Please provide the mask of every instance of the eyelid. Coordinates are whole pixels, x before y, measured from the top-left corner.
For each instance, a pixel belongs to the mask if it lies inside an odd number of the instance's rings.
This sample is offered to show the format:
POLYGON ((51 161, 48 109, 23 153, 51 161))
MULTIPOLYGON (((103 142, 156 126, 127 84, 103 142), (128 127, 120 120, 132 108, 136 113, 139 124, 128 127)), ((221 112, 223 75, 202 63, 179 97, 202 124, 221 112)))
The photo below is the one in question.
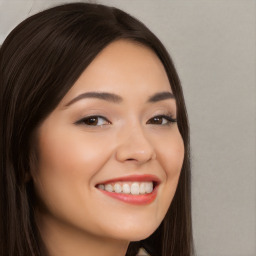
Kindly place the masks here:
MULTIPOLYGON (((92 115, 85 116, 74 123, 75 124, 80 125, 84 125, 90 127, 101 127, 105 125, 112 124, 106 117, 99 114, 90 114, 92 115), (104 119, 106 122, 106 124, 98 124, 98 121, 96 125, 92 124, 86 124, 85 121, 87 121, 91 118, 100 119, 104 119)), ((164 113, 160 114, 160 113, 151 117, 146 123, 147 124, 162 126, 165 126, 170 125, 173 123, 177 122, 177 119, 174 118, 172 113, 168 112, 169 113, 164 113), (152 124, 151 121, 155 118, 159 118, 166 119, 167 121, 166 123, 162 124, 156 124, 158 123, 152 124)))
POLYGON ((111 122, 105 117, 101 115, 94 115, 96 114, 92 115, 86 116, 82 118, 75 122, 75 124, 80 125, 80 124, 82 125, 95 127, 100 126, 106 125, 105 124, 101 125, 88 125, 84 124, 84 121, 89 119, 92 118, 101 118, 105 120, 108 124, 111 124, 111 122))
POLYGON ((147 121, 148 124, 152 119, 159 117, 159 118, 163 118, 167 120, 167 123, 165 124, 151 124, 154 125, 161 125, 159 126, 172 125, 170 124, 175 123, 177 122, 177 118, 176 120, 171 113, 167 113, 169 114, 159 114, 154 116, 147 121))

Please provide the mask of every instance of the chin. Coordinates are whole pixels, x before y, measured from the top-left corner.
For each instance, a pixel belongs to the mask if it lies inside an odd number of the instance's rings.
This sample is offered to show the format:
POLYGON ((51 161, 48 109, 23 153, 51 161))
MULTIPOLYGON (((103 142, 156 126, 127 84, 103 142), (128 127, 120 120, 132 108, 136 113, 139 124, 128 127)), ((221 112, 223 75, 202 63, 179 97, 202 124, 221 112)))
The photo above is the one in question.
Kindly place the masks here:
POLYGON ((151 225, 141 225, 133 225, 136 223, 126 223, 125 225, 115 229, 112 234, 113 235, 115 239, 119 239, 129 241, 138 241, 143 240, 150 236, 156 230, 160 224, 160 223, 155 224, 151 223, 151 225))

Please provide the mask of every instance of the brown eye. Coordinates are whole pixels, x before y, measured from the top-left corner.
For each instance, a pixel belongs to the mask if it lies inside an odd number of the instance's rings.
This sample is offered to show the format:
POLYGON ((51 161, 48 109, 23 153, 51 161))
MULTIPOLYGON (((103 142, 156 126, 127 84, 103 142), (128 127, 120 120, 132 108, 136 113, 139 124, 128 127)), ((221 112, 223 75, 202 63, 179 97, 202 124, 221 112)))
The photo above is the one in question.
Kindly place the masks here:
POLYGON ((151 122, 151 123, 158 124, 162 124, 163 122, 163 117, 154 117, 151 122))
POLYGON ((84 122, 86 125, 94 125, 94 126, 98 124, 98 117, 92 117, 85 119, 84 122))
POLYGON ((77 124, 81 124, 89 126, 100 126, 104 125, 109 124, 111 123, 105 118, 101 116, 92 116, 84 118, 77 122, 77 124))
POLYGON ((150 119, 147 123, 147 124, 160 125, 168 125, 172 123, 176 122, 176 119, 174 119, 170 116, 160 115, 162 116, 156 116, 150 119))

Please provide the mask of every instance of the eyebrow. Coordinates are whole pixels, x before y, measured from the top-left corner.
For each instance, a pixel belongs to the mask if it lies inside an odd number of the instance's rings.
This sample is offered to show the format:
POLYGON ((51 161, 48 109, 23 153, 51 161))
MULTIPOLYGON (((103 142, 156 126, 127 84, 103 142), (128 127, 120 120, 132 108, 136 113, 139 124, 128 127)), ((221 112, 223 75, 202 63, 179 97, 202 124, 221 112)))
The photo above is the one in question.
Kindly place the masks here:
POLYGON ((174 95, 172 94, 174 93, 168 92, 159 92, 161 93, 157 93, 153 95, 150 97, 149 98, 147 102, 150 102, 151 103, 160 101, 168 99, 175 99, 174 95))
MULTIPOLYGON (((104 100, 110 102, 116 103, 120 103, 123 101, 122 97, 113 93, 101 92, 88 92, 81 94, 74 98, 64 106, 67 107, 76 102, 83 99, 90 98, 94 98, 104 100)), ((168 99, 175 99, 174 95, 170 92, 161 92, 153 95, 148 98, 147 102, 152 103, 168 99)))

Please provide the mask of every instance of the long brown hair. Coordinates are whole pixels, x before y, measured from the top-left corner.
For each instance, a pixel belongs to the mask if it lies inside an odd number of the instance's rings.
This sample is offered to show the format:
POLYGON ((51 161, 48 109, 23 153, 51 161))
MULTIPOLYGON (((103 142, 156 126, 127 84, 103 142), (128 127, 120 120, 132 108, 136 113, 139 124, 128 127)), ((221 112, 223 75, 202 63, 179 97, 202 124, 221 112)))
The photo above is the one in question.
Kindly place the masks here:
POLYGON ((163 63, 176 99, 178 126, 185 145, 185 156, 177 189, 170 207, 164 219, 158 229, 148 238, 142 241, 131 242, 126 255, 135 256, 139 247, 143 247, 153 256, 191 256, 193 252, 191 210, 190 165, 189 154, 189 128, 185 104, 179 78, 169 54, 155 35, 141 22, 119 9, 98 4, 80 3, 73 3, 59 6, 43 11, 28 18, 16 27, 7 37, 0 49, 0 169, 0 256, 46 256, 47 254, 41 239, 35 220, 33 208, 33 181, 27 182, 27 175, 30 171, 34 156, 33 133, 39 125, 59 103, 81 74, 101 50, 115 40, 124 39, 135 41, 151 48, 163 63))

